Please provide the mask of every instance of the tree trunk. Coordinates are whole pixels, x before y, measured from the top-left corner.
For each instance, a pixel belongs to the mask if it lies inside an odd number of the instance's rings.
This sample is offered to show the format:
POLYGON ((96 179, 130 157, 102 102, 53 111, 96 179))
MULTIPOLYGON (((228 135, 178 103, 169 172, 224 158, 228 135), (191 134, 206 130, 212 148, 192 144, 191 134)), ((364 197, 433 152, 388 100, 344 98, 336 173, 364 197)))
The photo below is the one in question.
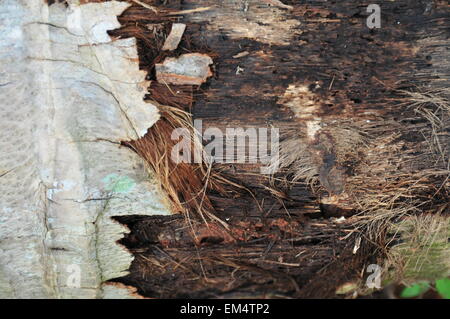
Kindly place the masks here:
MULTIPOLYGON (((450 68, 448 47, 450 6, 442 0, 411 0, 381 1, 381 28, 369 28, 368 2, 344 0, 338 2, 257 0, 81 1, 6 0, 1 2, 0 99, 1 126, 0 191, 0 296, 9 298, 220 297, 352 297, 367 293, 368 264, 380 265, 384 284, 401 281, 432 280, 450 276, 446 235, 449 228, 450 68), (269 163, 215 163, 204 177, 201 165, 176 165, 170 161, 172 129, 180 125, 168 108, 189 112, 194 120, 202 120, 202 132, 212 127, 226 133, 228 128, 248 129, 278 129, 280 133, 279 157, 273 155, 269 163), (179 74, 158 77, 155 67, 188 53, 212 58, 211 73, 206 72, 201 85, 167 83, 172 77, 180 81, 179 74), (187 25, 176 49, 162 50, 174 22, 187 25), (261 168, 270 164, 279 168, 273 175, 263 174, 261 168)), ((248 142, 244 150, 259 146, 259 141, 248 142)))

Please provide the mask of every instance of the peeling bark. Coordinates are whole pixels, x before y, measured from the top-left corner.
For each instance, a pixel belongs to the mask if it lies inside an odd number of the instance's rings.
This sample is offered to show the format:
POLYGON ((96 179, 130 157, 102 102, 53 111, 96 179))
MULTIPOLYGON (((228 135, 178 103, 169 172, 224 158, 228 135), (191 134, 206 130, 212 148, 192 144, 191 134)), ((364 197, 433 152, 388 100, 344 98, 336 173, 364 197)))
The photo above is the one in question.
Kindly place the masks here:
POLYGON ((116 243, 128 232, 127 228, 112 220, 111 216, 169 214, 163 197, 152 183, 145 163, 129 149, 120 146, 121 141, 141 137, 160 116, 154 105, 142 101, 148 86, 145 72, 139 70, 135 39, 111 41, 107 31, 120 26, 116 17, 130 5, 117 1, 79 5, 74 1, 69 1, 68 6, 56 3, 50 6, 39 0, 25 1, 7 0, 0 3, 0 79, 1 147, 0 170, 2 174, 0 182, 0 296, 6 298, 103 298, 124 295, 123 287, 104 285, 107 280, 126 275, 133 258, 126 248, 116 243), (69 284, 72 269, 79 269, 80 285, 69 284))

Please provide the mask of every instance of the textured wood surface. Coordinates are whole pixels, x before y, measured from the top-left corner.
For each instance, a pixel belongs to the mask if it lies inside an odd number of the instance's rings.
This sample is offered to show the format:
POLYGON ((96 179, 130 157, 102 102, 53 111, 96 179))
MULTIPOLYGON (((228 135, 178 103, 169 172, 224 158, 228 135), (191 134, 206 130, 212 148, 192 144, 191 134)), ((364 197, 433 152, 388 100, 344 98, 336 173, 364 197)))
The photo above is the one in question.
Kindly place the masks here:
MULTIPOLYGON (((203 128, 250 127, 279 128, 283 139, 294 141, 281 145, 284 153, 298 152, 313 173, 313 188, 301 176, 296 184, 285 184, 283 179, 292 180, 297 172, 290 167, 283 168, 272 182, 259 173, 260 164, 223 164, 215 167, 236 182, 246 186, 255 196, 243 191, 225 196, 208 193, 218 215, 230 225, 233 240, 216 230, 204 231, 201 225, 195 225, 196 241, 181 219, 120 219, 131 228, 131 235, 123 242, 137 255, 130 274, 119 281, 138 287, 140 293, 153 297, 236 297, 245 296, 334 297, 337 286, 348 281, 362 280, 361 274, 369 263, 381 262, 379 251, 366 240, 355 257, 351 253, 358 235, 346 236, 360 218, 352 215, 364 211, 377 216, 386 208, 394 217, 396 209, 413 209, 416 202, 423 203, 417 211, 430 212, 448 209, 448 168, 446 160, 449 148, 448 115, 442 113, 442 124, 437 135, 432 135, 433 125, 414 108, 407 92, 436 91, 444 100, 449 98, 448 86, 450 69, 448 64, 449 6, 445 1, 382 1, 382 28, 371 30, 366 26, 366 1, 282 1, 287 7, 270 5, 270 1, 207 0, 202 2, 188 0, 184 1, 146 1, 159 9, 159 15, 140 15, 143 9, 133 5, 121 18, 124 27, 121 34, 137 32, 145 23, 160 23, 170 30, 170 20, 185 23, 187 27, 176 55, 187 52, 209 53, 214 59, 214 76, 206 84, 194 89, 192 111, 195 119, 203 120, 203 128), (164 15, 171 11, 192 10, 206 7, 210 9, 178 16, 164 15), (436 138, 443 149, 439 156, 430 144, 430 138, 436 138), (335 218, 348 217, 343 223, 338 223, 335 218), (375 208, 373 202, 382 203, 375 208)), ((141 66, 152 73, 154 60, 162 59, 154 45, 143 38, 140 44, 141 66)), ((159 99, 164 87, 154 84, 149 99, 159 99)), ((190 109, 190 103, 177 105, 190 109)))

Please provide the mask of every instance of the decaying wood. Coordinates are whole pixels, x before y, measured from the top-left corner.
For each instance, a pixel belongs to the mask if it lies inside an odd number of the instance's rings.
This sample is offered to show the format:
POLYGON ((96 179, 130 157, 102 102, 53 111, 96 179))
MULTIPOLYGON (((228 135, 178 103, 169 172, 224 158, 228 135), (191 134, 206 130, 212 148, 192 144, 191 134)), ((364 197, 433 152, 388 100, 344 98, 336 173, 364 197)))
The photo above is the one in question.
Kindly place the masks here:
MULTIPOLYGON (((366 25, 366 3, 346 0, 331 4, 313 0, 306 4, 283 0, 292 10, 270 5, 265 1, 208 0, 201 3, 213 9, 185 15, 183 21, 188 27, 180 46, 180 53, 185 47, 193 52, 214 53, 214 76, 194 96, 193 116, 203 120, 204 128, 216 127, 225 131, 225 127, 279 127, 283 137, 281 152, 283 170, 272 179, 259 175, 259 165, 219 164, 215 168, 252 192, 230 193, 231 198, 208 193, 217 215, 229 224, 231 237, 212 230, 208 236, 193 240, 202 224, 188 227, 173 219, 120 219, 133 230, 123 244, 133 249, 136 259, 130 274, 118 281, 138 287, 140 294, 153 297, 260 296, 334 297, 337 288, 348 282, 364 282, 364 269, 370 263, 381 263, 388 237, 385 225, 401 221, 406 215, 448 211, 448 112, 432 101, 448 101, 448 53, 443 49, 448 31, 448 7, 440 1, 383 1, 383 28, 371 30, 366 25), (424 114, 439 114, 439 125, 433 124, 424 114), (159 279, 174 274, 169 290, 159 279), (361 236, 360 248, 354 256, 355 241, 361 236), (416 103, 410 94, 418 94, 422 102, 416 103), (345 233, 330 231, 328 227, 338 227, 345 233), (297 238, 302 246, 301 251, 295 249, 297 238), (285 224, 290 230, 277 228, 285 224), (274 272, 275 279, 266 272, 274 272), (335 219, 346 215, 346 220, 335 219)), ((149 23, 149 17, 140 16, 137 8, 131 7, 120 19, 125 25, 122 32, 129 30, 128 22, 149 23)), ((171 2, 161 10, 165 12, 197 10, 198 2, 189 0, 171 2)), ((165 102, 172 106, 169 92, 177 92, 176 84, 153 92, 149 98, 167 92, 165 102)), ((146 57, 143 52, 143 67, 153 70, 154 60, 161 61, 165 56, 146 57)), ((154 49, 147 40, 140 43, 142 52, 154 49)), ((171 23, 160 17, 160 24, 171 23)))
MULTIPOLYGON (((119 242, 135 256, 127 275, 109 268, 116 260, 107 253, 103 255, 102 269, 107 275, 96 282, 111 279, 103 291, 112 296, 124 296, 117 287, 134 286, 138 294, 147 297, 278 297, 336 297, 336 291, 345 286, 357 287, 342 296, 351 297, 364 286, 367 264, 396 265, 387 256, 398 257, 398 245, 389 256, 390 247, 411 236, 392 238, 391 230, 408 228, 412 220, 418 225, 429 222, 444 234, 449 211, 450 60, 448 50, 450 7, 442 0, 408 0, 382 1, 382 29, 369 29, 366 24, 367 5, 364 1, 344 0, 337 2, 312 1, 204 0, 165 1, 139 0, 119 17, 122 28, 108 32, 115 39, 137 38, 140 68, 148 73, 149 84, 147 101, 161 110, 170 110, 145 135, 129 136, 120 140, 150 164, 172 203, 172 209, 185 215, 160 216, 126 216, 121 205, 110 207, 107 200, 101 221, 114 228, 110 238, 103 238, 109 244, 118 239, 116 228, 126 225, 131 231, 119 242), (274 176, 260 175, 260 164, 216 164, 205 172, 203 164, 175 166, 166 155, 175 142, 170 139, 171 128, 190 125, 192 118, 203 120, 203 128, 250 127, 279 128, 282 136, 279 160, 273 164, 282 167, 274 176), (166 61, 178 61, 184 55, 210 57, 202 75, 189 82, 179 80, 178 72, 168 71, 169 78, 157 77, 166 61), (188 26, 174 51, 163 51, 163 45, 174 23, 182 23, 188 26), (219 187, 210 187, 208 176, 221 180, 219 187), (425 216, 441 214, 435 219, 425 216), (198 212, 208 213, 208 219, 198 212)), ((110 162, 118 169, 124 163, 138 165, 137 158, 127 160, 115 159, 110 162)), ((10 167, 0 167, 2 181, 10 177, 10 167)), ((7 279, 0 282, 12 294, 14 289, 7 279)), ((96 201, 84 198, 83 205, 95 205, 96 201)), ((423 230, 417 225, 418 233, 423 237, 423 230)), ((129 156, 130 150, 120 148, 129 156)))

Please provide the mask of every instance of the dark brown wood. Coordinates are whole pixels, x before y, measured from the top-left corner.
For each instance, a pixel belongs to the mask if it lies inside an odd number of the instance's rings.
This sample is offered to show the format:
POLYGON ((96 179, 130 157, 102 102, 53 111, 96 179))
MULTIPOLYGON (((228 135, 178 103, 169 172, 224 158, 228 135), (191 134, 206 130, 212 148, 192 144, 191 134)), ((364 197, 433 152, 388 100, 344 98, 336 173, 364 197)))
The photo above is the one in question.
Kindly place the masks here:
MULTIPOLYGON (((190 94, 194 103, 191 110, 195 119, 202 119, 204 128, 249 127, 278 127, 284 139, 296 137, 311 155, 311 164, 317 171, 318 189, 314 189, 302 179, 296 184, 282 183, 283 179, 290 180, 293 173, 287 168, 279 173, 274 182, 259 173, 259 165, 223 164, 214 167, 250 191, 233 191, 228 197, 210 192, 209 196, 218 216, 231 226, 227 235, 196 221, 189 227, 181 216, 147 218, 117 219, 130 227, 131 233, 123 242, 136 256, 130 275, 118 280, 137 287, 145 297, 334 297, 337 285, 359 278, 366 265, 382 254, 367 241, 356 256, 352 254, 355 235, 347 236, 354 227, 352 218, 338 224, 333 217, 350 216, 361 211, 360 200, 371 209, 367 202, 382 193, 389 202, 405 184, 409 190, 395 202, 396 208, 415 202, 421 202, 420 212, 434 212, 448 202, 448 184, 442 174, 449 165, 430 150, 432 124, 414 111, 403 91, 434 90, 449 87, 450 71, 448 44, 450 32, 450 6, 445 2, 408 0, 382 1, 382 28, 370 30, 365 24, 367 1, 282 1, 294 10, 270 6, 266 1, 185 0, 181 1, 146 1, 162 11, 159 17, 134 4, 120 19, 125 28, 113 33, 117 36, 139 35, 141 63, 154 80, 153 66, 168 54, 158 52, 163 42, 144 29, 147 23, 160 23, 167 32, 174 20, 187 24, 185 36, 173 55, 189 52, 208 53, 214 58, 214 77, 199 88, 171 87, 172 91, 190 94), (290 87, 298 88, 306 87, 316 107, 304 117, 295 117, 295 97, 286 93, 290 87), (350 141, 351 151, 346 149, 342 128, 361 133, 365 141, 363 146, 350 141), (170 11, 210 6, 211 10, 181 16, 165 15, 170 11), (323 133, 307 137, 308 121, 320 118, 323 133)), ((182 98, 171 97, 164 85, 152 84, 149 98, 178 107, 190 108, 182 98)), ((450 149, 449 118, 445 114, 438 136, 446 157, 450 149)))

